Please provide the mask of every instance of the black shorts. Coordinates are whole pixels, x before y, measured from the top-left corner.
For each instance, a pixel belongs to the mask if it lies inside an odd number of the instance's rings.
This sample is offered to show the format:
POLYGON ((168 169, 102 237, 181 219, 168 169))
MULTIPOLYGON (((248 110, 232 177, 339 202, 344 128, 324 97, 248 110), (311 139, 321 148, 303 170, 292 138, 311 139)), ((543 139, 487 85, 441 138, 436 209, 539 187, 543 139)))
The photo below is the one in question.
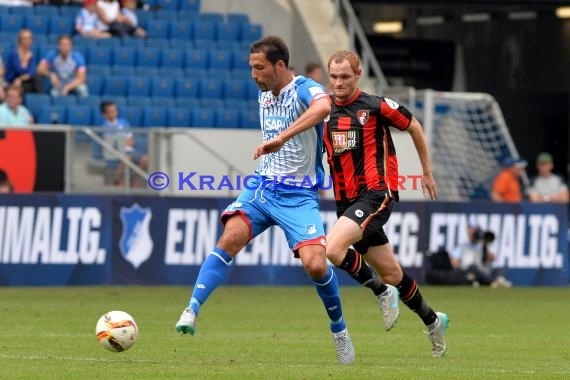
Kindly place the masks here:
POLYGON ((383 228, 384 224, 388 221, 395 203, 395 202, 385 191, 365 191, 355 200, 342 204, 337 204, 337 217, 344 216, 356 222, 363 230, 363 239, 353 244, 354 248, 361 254, 365 254, 370 247, 384 245, 389 242, 383 228))

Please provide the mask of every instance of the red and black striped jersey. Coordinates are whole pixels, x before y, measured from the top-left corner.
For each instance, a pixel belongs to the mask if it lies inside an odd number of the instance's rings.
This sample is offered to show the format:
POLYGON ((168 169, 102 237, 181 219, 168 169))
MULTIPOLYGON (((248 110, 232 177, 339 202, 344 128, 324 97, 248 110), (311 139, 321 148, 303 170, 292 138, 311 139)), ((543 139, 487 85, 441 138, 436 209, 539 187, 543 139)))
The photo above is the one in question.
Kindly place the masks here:
POLYGON ((390 99, 367 94, 359 90, 350 99, 341 103, 334 101, 332 107, 330 118, 325 119, 324 137, 336 201, 345 201, 357 198, 363 191, 372 190, 383 190, 389 193, 398 191, 398 163, 395 149, 389 129, 390 125, 400 130, 406 130, 411 123, 412 115, 407 109, 390 99))

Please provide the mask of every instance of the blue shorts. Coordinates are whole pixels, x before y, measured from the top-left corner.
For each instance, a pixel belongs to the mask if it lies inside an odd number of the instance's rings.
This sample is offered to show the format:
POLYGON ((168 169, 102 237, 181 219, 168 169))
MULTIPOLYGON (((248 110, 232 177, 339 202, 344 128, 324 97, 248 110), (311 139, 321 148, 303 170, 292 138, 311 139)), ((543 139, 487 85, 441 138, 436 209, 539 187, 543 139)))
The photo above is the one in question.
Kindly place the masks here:
POLYGON ((298 250, 304 246, 317 244, 325 247, 325 234, 319 210, 319 196, 317 191, 313 189, 285 186, 281 184, 274 183, 269 180, 265 181, 259 176, 248 181, 246 190, 242 192, 234 202, 229 205, 223 213, 221 218, 224 225, 232 215, 239 215, 245 220, 249 227, 249 237, 250 241, 271 226, 278 225, 284 232, 290 248, 298 258, 298 250))

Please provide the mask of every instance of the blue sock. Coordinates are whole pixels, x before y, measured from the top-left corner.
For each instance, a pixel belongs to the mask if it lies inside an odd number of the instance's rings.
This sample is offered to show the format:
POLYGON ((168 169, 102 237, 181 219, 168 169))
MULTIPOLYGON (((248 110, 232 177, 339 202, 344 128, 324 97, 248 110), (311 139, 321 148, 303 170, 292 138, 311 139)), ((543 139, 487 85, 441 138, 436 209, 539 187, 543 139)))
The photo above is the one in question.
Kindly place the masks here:
POLYGON ((219 247, 216 247, 205 259, 200 269, 188 307, 192 308, 193 312, 198 316, 201 305, 205 302, 210 295, 221 283, 233 258, 219 247))
POLYGON ((346 324, 343 318, 342 309, 337 278, 332 268, 328 265, 328 271, 324 278, 315 282, 316 289, 324 304, 325 308, 330 320, 330 328, 333 333, 340 332, 346 328, 346 324))

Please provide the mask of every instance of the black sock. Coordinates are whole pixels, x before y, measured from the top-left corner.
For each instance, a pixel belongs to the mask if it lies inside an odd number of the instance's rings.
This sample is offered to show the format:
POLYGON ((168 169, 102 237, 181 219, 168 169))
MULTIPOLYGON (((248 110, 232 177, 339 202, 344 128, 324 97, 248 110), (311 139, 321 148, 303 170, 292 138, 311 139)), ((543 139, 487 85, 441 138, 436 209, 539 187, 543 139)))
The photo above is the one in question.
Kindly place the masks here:
POLYGON ((417 314, 422 320, 426 326, 430 325, 436 321, 437 317, 435 313, 424 300, 418 288, 415 280, 402 270, 403 274, 403 277, 400 283, 396 286, 400 294, 400 298, 408 308, 417 314))
POLYGON ((381 282, 377 275, 368 266, 360 254, 352 249, 349 249, 343 261, 339 267, 345 271, 355 280, 361 284, 371 289, 376 296, 384 292, 387 288, 385 284, 381 282))

